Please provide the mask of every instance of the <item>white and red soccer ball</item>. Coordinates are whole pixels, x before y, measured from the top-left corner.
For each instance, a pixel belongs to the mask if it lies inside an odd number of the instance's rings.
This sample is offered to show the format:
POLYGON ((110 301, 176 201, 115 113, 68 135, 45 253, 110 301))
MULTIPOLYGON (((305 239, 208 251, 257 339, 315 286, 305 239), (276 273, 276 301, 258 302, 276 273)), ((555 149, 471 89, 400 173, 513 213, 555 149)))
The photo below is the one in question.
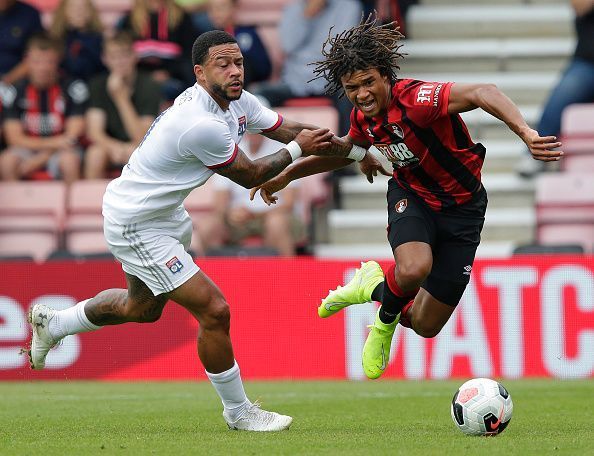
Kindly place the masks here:
POLYGON ((511 419, 513 410, 513 404, 510 393, 499 382, 485 378, 475 378, 464 383, 455 393, 451 405, 451 415, 454 422, 463 433, 470 435, 481 435, 486 436, 499 434, 507 427, 511 419))

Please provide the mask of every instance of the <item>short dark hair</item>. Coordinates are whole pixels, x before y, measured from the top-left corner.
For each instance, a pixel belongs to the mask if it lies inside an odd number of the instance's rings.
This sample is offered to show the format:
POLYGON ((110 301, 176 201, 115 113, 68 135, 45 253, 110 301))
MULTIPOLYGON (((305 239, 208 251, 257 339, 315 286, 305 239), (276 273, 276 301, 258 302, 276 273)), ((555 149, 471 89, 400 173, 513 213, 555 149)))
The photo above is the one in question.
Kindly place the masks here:
POLYGON ((45 31, 41 31, 36 33, 31 36, 27 42, 26 49, 28 51, 32 49, 37 49, 45 51, 48 50, 52 50, 61 55, 64 51, 64 43, 59 39, 52 37, 49 33, 45 31))
POLYGON ((227 32, 219 30, 212 30, 202 34, 194 41, 192 49, 192 65, 200 65, 204 64, 205 58, 208 56, 209 48, 216 46, 229 43, 237 43, 235 38, 227 32))
POLYGON ((132 48, 133 46, 134 40, 132 36, 129 32, 125 31, 117 31, 112 35, 108 37, 104 40, 105 45, 109 44, 120 45, 125 47, 132 48))
POLYGON ((341 92, 342 87, 341 78, 358 70, 377 69, 382 76, 386 76, 393 82, 397 79, 398 61, 404 54, 398 51, 402 45, 400 42, 403 37, 396 22, 385 24, 380 23, 375 15, 370 14, 366 19, 362 19, 358 25, 335 36, 331 36, 332 29, 330 30, 328 38, 322 47, 323 60, 312 63, 315 67, 314 72, 315 76, 312 80, 320 78, 326 79, 325 91, 331 95, 341 92))

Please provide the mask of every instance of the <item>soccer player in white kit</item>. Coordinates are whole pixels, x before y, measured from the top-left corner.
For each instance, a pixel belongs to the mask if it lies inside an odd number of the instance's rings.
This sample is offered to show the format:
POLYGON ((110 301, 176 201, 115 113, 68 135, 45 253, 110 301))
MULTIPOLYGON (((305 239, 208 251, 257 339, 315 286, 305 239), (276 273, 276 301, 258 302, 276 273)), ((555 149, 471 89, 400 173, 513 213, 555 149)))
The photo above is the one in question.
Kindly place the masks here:
MULTIPOLYGON (((198 355, 224 406, 223 416, 230 428, 253 431, 276 431, 287 429, 293 421, 291 417, 263 410, 246 397, 229 336, 230 318, 229 306, 219 288, 200 270, 186 250, 190 245, 192 222, 182 203, 191 190, 203 184, 216 172, 248 188, 260 185, 276 175, 300 155, 336 155, 358 160, 366 157, 366 151, 336 139, 328 130, 287 120, 261 105, 254 96, 243 90, 243 58, 235 38, 219 30, 202 34, 193 44, 192 57, 197 83, 181 94, 154 122, 124 168, 121 176, 108 185, 103 202, 104 230, 111 252, 121 263, 126 276, 127 289, 110 289, 61 312, 42 305, 34 305, 29 316, 33 331, 29 356, 32 369, 42 369, 49 350, 67 335, 96 330, 102 326, 133 322, 148 323, 158 320, 167 301, 172 300, 187 309, 199 322, 198 355), (278 152, 251 162, 237 146, 246 131, 258 132, 288 145, 278 152)), ((368 153, 366 160, 375 160, 368 153)))

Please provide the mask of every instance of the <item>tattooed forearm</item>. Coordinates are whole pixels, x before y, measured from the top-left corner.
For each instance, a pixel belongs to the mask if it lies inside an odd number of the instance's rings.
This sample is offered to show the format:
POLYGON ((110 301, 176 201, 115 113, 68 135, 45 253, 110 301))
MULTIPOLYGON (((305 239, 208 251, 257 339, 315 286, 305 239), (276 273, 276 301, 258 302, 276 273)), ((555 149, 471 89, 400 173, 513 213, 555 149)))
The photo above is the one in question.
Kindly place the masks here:
POLYGON ((267 181, 277 175, 289 165, 292 161, 290 154, 284 148, 273 154, 263 157, 252 162, 241 153, 231 165, 217 170, 218 173, 247 188, 251 188, 259 185, 267 181))

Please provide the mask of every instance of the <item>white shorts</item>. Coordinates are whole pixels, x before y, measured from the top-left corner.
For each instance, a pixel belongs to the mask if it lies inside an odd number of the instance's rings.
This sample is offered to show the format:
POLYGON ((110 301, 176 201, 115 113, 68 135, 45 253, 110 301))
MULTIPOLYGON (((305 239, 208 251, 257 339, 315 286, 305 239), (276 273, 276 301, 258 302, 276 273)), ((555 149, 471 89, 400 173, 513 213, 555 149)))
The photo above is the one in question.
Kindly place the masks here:
POLYGON ((199 267, 194 263, 193 258, 186 252, 190 245, 192 233, 192 221, 187 211, 181 211, 168 218, 158 218, 123 226, 104 219, 104 234, 111 252, 121 264, 125 272, 138 278, 149 287, 155 296, 171 291, 179 287, 199 271, 199 267))

